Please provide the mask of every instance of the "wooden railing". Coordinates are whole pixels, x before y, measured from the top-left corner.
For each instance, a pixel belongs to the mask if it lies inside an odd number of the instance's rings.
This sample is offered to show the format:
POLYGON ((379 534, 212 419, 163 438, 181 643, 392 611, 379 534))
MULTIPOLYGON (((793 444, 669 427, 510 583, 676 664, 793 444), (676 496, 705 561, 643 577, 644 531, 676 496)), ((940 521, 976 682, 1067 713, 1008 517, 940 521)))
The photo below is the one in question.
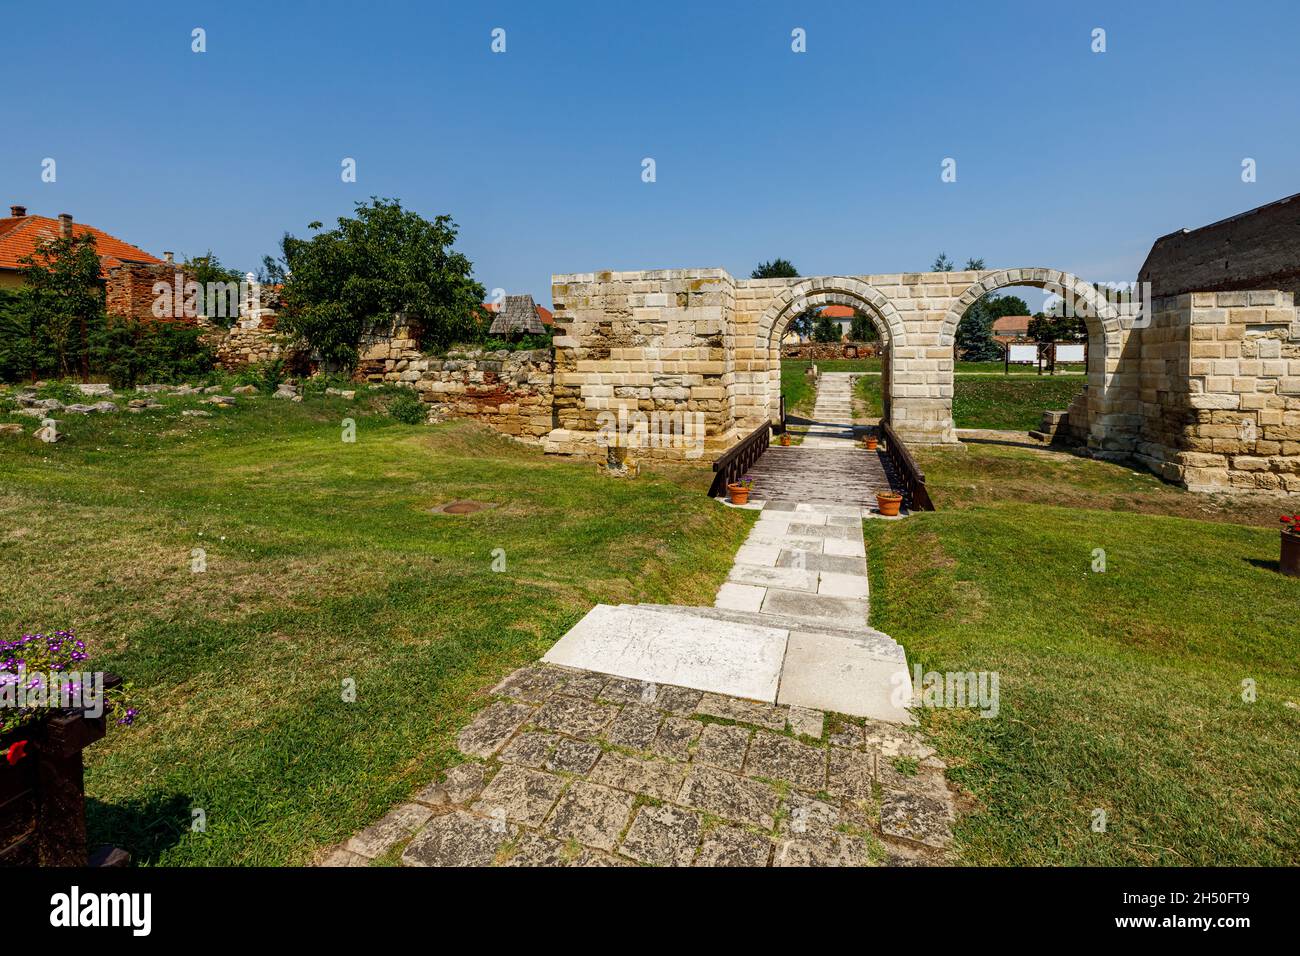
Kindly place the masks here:
POLYGON ((749 469, 768 448, 772 426, 765 422, 740 442, 717 459, 713 464, 714 478, 709 490, 710 497, 718 497, 725 494, 727 484, 737 481, 744 477, 749 469))
POLYGON ((888 422, 881 420, 880 432, 885 444, 885 453, 891 463, 903 486, 904 505, 911 511, 932 511, 936 510, 927 490, 925 476, 905 445, 888 422))

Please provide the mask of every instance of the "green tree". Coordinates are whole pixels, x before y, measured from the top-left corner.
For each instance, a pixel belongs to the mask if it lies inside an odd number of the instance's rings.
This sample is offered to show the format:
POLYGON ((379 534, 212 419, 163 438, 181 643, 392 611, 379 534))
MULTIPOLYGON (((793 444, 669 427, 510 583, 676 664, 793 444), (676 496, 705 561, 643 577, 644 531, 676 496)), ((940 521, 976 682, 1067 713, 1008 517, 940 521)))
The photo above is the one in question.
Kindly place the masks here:
POLYGON ((782 258, 777 258, 767 262, 761 262, 751 273, 751 278, 755 279, 778 278, 792 278, 799 277, 799 273, 790 261, 782 258))
POLYGON ((954 265, 944 252, 940 252, 932 264, 931 271, 936 272, 950 272, 954 270, 954 265))
POLYGON ((850 335, 851 340, 857 342, 873 342, 879 338, 879 333, 875 325, 868 316, 859 310, 855 310, 854 314, 851 320, 850 335))
POLYGON ((458 231, 450 216, 441 215, 430 221, 402 207, 399 201, 371 197, 370 203, 357 202, 354 217, 339 217, 337 228, 303 239, 286 234, 282 242, 283 261, 287 270, 279 325, 331 369, 349 370, 357 363, 359 339, 374 322, 388 322, 396 313, 405 313, 418 322, 422 348, 441 348, 477 335, 482 312, 483 286, 472 278, 472 265, 466 256, 451 249, 458 231))
POLYGON ((815 342, 824 343, 837 342, 841 340, 841 332, 839 324, 823 313, 819 312, 815 320, 812 336, 815 342))
POLYGON ((18 363, 32 376, 47 372, 66 377, 79 367, 84 373, 88 339, 92 331, 103 322, 104 299, 99 280, 100 265, 93 234, 88 232, 71 238, 60 237, 43 242, 30 254, 19 259, 25 285, 18 291, 16 307, 17 320, 6 327, 6 333, 14 336, 8 343, 6 352, 19 351, 18 363))
POLYGON ((183 270, 198 283, 204 291, 213 290, 218 293, 210 299, 207 295, 200 297, 200 314, 215 324, 228 327, 233 324, 237 314, 239 284, 245 281, 245 274, 222 265, 219 258, 209 249, 204 255, 188 258, 183 264, 183 270), (226 289, 232 282, 234 286, 234 311, 230 307, 231 298, 226 289))

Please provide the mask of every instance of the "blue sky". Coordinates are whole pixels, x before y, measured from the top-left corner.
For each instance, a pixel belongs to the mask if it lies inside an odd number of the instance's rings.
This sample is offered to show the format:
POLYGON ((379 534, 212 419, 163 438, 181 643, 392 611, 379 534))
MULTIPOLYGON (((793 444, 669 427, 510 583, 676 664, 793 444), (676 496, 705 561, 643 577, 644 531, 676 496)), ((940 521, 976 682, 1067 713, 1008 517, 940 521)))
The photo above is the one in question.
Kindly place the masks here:
POLYGON ((450 212, 481 283, 549 301, 550 274, 589 270, 720 266, 743 276, 760 260, 784 255, 806 275, 924 270, 941 249, 959 263, 979 255, 991 266, 1045 265, 1106 282, 1133 279, 1153 239, 1300 191, 1300 68, 1294 55, 1300 4, 1130 3, 331 3, 237 3, 9 5, 3 14, 9 92, 0 147, 0 209, 16 202, 46 216, 67 212, 154 252, 215 253, 236 268, 253 268, 287 230, 303 235, 310 220, 332 221, 372 194, 397 198, 426 216, 450 212), (357 183, 340 181, 342 158, 357 159, 357 183), (207 30, 207 53, 191 52, 192 28, 207 30), (791 30, 807 30, 807 53, 791 52, 791 30), (57 183, 39 179, 45 157, 57 159, 57 183), (506 53, 491 53, 491 30, 506 29, 506 53), (957 160, 957 182, 940 182, 940 163, 957 160), (1240 181, 1245 156, 1257 160, 1257 182, 1240 181), (1095 27, 1106 29, 1107 52, 1089 49, 1095 27), (656 183, 640 179, 645 156, 656 160, 656 183))

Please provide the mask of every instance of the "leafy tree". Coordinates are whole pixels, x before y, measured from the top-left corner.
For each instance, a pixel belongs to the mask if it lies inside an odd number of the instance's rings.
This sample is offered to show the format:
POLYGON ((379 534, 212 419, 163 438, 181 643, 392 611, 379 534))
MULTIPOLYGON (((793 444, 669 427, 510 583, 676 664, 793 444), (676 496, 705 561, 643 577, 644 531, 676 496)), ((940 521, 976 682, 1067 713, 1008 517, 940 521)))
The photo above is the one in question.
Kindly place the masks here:
POLYGON ((876 341, 879 337, 879 333, 875 325, 870 318, 859 310, 855 310, 854 314, 851 320, 850 339, 856 342, 869 342, 876 341))
POLYGON ((777 258, 767 262, 761 262, 751 273, 751 278, 755 279, 778 278, 792 278, 799 277, 799 273, 790 261, 782 258, 777 258))
POLYGON ((823 313, 818 313, 814 325, 812 336, 815 342, 828 343, 841 341, 841 332, 839 324, 823 313))
POLYGON ((399 201, 371 197, 370 203, 357 202, 354 218, 339 217, 337 228, 303 239, 286 234, 282 242, 283 259, 287 270, 279 325, 332 369, 350 369, 357 363, 359 340, 372 323, 389 321, 396 313, 406 313, 418 322, 422 348, 435 349, 477 335, 485 288, 472 278, 472 263, 462 254, 451 250, 458 231, 450 216, 441 215, 430 221, 402 207, 399 201))
POLYGON ((985 269, 985 261, 981 258, 968 258, 968 259, 964 268, 965 271, 981 271, 985 269))
POLYGON ((1031 320, 1028 327, 1028 336, 1038 342, 1058 342, 1083 341, 1087 339, 1087 332, 1084 319, 1080 316, 1063 316, 1038 313, 1031 320))
POLYGON ((104 311, 103 292, 99 282, 100 265, 93 234, 86 233, 68 238, 60 237, 43 242, 30 254, 19 259, 25 284, 18 292, 17 320, 8 331, 13 334, 7 350, 17 350, 19 363, 30 376, 49 371, 60 376, 69 376, 78 364, 84 367, 87 340, 91 330, 102 323, 104 311))
MULTIPOLYGON (((219 285, 224 286, 233 282, 236 291, 247 276, 235 269, 223 266, 218 257, 209 249, 204 255, 186 259, 182 269, 195 280, 206 291, 219 285)), ((230 297, 219 294, 211 302, 207 295, 200 297, 200 314, 216 324, 227 327, 233 324, 236 317, 236 311, 232 311, 228 304, 223 307, 220 302, 230 302, 230 297), (224 311, 225 315, 219 314, 224 311)), ((239 299, 237 290, 233 302, 237 305, 239 299)))

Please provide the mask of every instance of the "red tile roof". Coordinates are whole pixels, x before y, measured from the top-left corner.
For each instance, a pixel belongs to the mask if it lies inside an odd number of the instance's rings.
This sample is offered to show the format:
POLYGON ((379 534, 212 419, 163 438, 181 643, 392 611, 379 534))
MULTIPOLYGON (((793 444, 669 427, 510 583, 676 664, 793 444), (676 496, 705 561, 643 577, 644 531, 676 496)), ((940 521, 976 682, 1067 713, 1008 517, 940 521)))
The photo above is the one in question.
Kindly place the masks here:
POLYGON ((831 304, 826 306, 821 309, 820 314, 829 318, 834 319, 852 318, 855 310, 851 307, 831 304))
POLYGON ((994 334, 1022 334, 1027 333, 1031 316, 1026 315, 1022 316, 1004 316, 994 320, 992 327, 994 334))
MULTIPOLYGON (((0 270, 17 270, 24 267, 19 258, 32 254, 43 240, 57 238, 60 234, 60 223, 58 219, 34 215, 0 218, 0 270)), ((101 276, 106 275, 108 269, 126 262, 155 264, 164 261, 95 227, 73 222, 72 227, 75 236, 92 234, 96 241, 96 248, 101 260, 101 276)))

